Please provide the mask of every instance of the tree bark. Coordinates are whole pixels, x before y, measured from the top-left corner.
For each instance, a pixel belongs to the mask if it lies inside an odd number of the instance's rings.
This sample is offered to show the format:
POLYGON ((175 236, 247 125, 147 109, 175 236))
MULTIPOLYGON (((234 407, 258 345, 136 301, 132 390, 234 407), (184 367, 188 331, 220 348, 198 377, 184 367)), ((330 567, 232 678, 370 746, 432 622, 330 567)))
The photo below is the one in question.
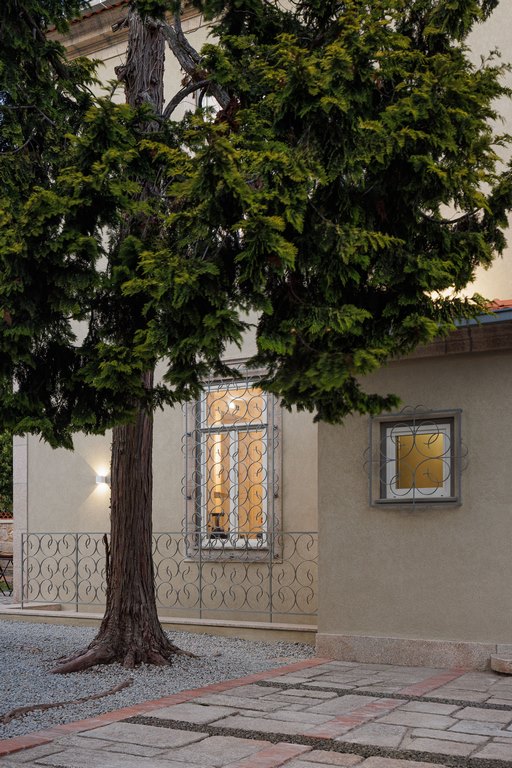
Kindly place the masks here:
MULTIPOLYGON (((152 456, 153 416, 140 406, 134 423, 116 427, 113 431, 111 474, 111 539, 107 561, 107 601, 105 614, 97 636, 87 648, 66 659, 53 671, 59 673, 79 671, 96 664, 118 662, 130 669, 141 663, 164 665, 169 663, 173 654, 184 653, 169 641, 161 627, 157 613, 154 585, 154 570, 152 554, 152 456)), ((145 387, 152 386, 153 375, 149 371, 144 378, 145 387)))
POLYGON ((115 68, 116 74, 119 80, 124 83, 126 102, 134 108, 144 103, 151 104, 156 115, 161 115, 164 101, 164 89, 163 85, 165 54, 165 41, 158 24, 150 19, 143 22, 138 14, 134 10, 130 10, 127 21, 129 28, 129 37, 126 64, 115 68))
MULTIPOLYGON (((118 662, 131 669, 141 663, 167 665, 174 653, 184 653, 170 642, 162 630, 157 613, 154 583, 154 570, 152 552, 152 471, 153 417, 142 402, 136 408, 136 417, 132 423, 115 427, 113 431, 111 466, 111 540, 107 552, 107 594, 106 611, 97 636, 85 650, 63 660, 53 672, 64 673, 82 670, 96 664, 118 662)), ((165 42, 157 26, 150 22, 143 24, 137 13, 129 12, 130 30, 126 65, 118 69, 118 76, 124 82, 127 103, 135 107, 144 102, 152 104, 155 114, 160 115, 163 104, 163 73, 165 42)), ((153 388, 153 371, 148 371, 143 378, 145 390, 153 388)), ((150 185, 143 185, 143 195, 149 197, 154 191, 150 185)), ((150 133, 157 126, 157 122, 148 124, 147 129, 150 133)), ((139 231, 144 222, 131 222, 139 231)), ((129 223, 126 234, 130 231, 129 223)))

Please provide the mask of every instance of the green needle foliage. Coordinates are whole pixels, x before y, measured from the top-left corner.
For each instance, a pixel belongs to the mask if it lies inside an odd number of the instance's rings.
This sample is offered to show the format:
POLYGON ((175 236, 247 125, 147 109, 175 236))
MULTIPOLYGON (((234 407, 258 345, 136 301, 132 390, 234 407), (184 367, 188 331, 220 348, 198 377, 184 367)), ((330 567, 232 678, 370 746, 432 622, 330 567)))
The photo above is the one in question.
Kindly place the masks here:
POLYGON ((155 114, 147 104, 134 109, 106 98, 94 99, 89 89, 94 65, 86 61, 65 62, 63 47, 46 38, 46 29, 78 11, 79 3, 10 0, 0 11, 1 36, 0 77, 2 140, 0 210, 0 381, 3 385, 1 408, 2 423, 21 432, 40 433, 51 445, 72 447, 72 432, 101 433, 115 424, 130 421, 141 406, 151 409, 159 405, 181 401, 198 393, 202 376, 209 370, 228 371, 219 360, 227 342, 239 341, 245 326, 236 313, 238 291, 214 249, 208 256, 184 245, 180 225, 173 225, 173 210, 181 208, 180 191, 176 197, 173 186, 187 181, 192 160, 186 146, 181 144, 181 126, 154 122, 155 114), (146 390, 142 375, 166 357, 170 366, 164 382, 146 390), (159 281, 164 272, 167 285, 159 281))
MULTIPOLYGON (((81 10, 79 0, 7 0, 0 12, 1 49, 0 378, 16 385, 2 400, 2 422, 19 430, 39 432, 53 445, 70 445, 73 431, 101 432, 113 424, 130 420, 141 403, 150 408, 195 397, 206 372, 230 373, 220 360, 227 342, 239 342, 245 328, 240 311, 257 310, 258 353, 253 363, 268 370, 266 386, 280 396, 285 406, 313 411, 320 418, 335 422, 351 411, 374 412, 397 402, 365 392, 360 379, 390 359, 453 329, 456 318, 478 315, 485 308, 481 297, 460 297, 479 265, 488 266, 505 245, 503 232, 511 202, 511 172, 499 160, 510 139, 495 132, 500 98, 511 96, 502 79, 506 68, 495 55, 475 66, 466 47, 467 34, 490 14, 498 0, 296 0, 287 4, 265 0, 195 0, 212 24, 219 43, 205 46, 196 79, 210 78, 230 96, 229 105, 216 114, 200 108, 180 123, 157 116, 147 104, 134 108, 91 97, 92 64, 83 60, 66 64, 61 47, 47 38, 46 30, 81 10), (141 376, 163 360, 164 379, 147 390, 141 376)), ((145 18, 180 9, 175 0, 146 0, 132 3, 145 18)))
POLYGON ((0 432, 0 517, 8 518, 12 516, 13 490, 12 457, 12 435, 8 432, 0 432))
POLYGON ((206 0, 195 4, 212 19, 219 42, 204 49, 204 66, 232 97, 232 102, 206 130, 205 148, 197 148, 195 173, 186 210, 190 242, 214 242, 236 268, 240 287, 261 310, 256 363, 268 369, 267 387, 280 395, 285 405, 315 411, 319 418, 335 422, 351 411, 372 412, 394 405, 395 397, 382 398, 365 392, 360 378, 390 359, 453 329, 455 319, 480 314, 485 306, 481 298, 464 299, 459 292, 473 279, 477 265, 487 266, 503 248, 506 213, 511 204, 511 171, 499 161, 511 139, 499 133, 499 99, 511 97, 502 77, 508 69, 495 54, 475 65, 468 54, 467 36, 495 7, 498 1, 456 0, 298 0, 286 4, 261 0, 206 0))

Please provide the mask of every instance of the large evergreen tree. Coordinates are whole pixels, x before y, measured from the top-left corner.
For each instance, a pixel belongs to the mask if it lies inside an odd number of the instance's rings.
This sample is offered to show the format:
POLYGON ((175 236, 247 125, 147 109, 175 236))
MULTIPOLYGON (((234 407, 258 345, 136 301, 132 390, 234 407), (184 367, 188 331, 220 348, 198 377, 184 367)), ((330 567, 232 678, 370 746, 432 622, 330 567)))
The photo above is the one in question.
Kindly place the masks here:
POLYGON ((482 301, 458 296, 479 265, 487 265, 504 246, 503 230, 511 200, 511 173, 499 165, 499 150, 509 139, 495 135, 496 99, 510 94, 500 81, 504 68, 492 58, 475 67, 464 44, 473 27, 488 16, 499 0, 296 0, 284 5, 270 0, 196 0, 195 4, 212 20, 219 43, 195 52, 181 31, 178 0, 133 0, 127 19, 130 29, 127 62, 117 73, 126 90, 127 105, 92 98, 87 86, 91 69, 85 62, 66 64, 61 48, 45 38, 46 27, 79 10, 79 3, 50 0, 10 0, 0 9, 1 175, 4 190, 0 226, 0 377, 8 390, 0 410, 3 424, 19 431, 39 432, 53 445, 70 445, 73 431, 102 432, 113 425, 111 545, 105 619, 92 646, 62 665, 61 672, 112 660, 164 663, 176 650, 161 631, 156 614, 151 556, 151 430, 154 407, 195 397, 207 372, 230 373, 221 360, 226 342, 241 339, 241 310, 259 311, 257 364, 268 368, 265 386, 279 395, 285 405, 314 411, 317 417, 337 422, 350 411, 374 412, 396 402, 364 391, 363 374, 452 328, 455 319, 482 311, 482 301), (181 90, 165 106, 162 90, 164 40, 189 78, 181 90), (217 100, 218 112, 199 108, 179 124, 172 119, 175 106, 194 90, 217 100), (157 360, 167 365, 163 380, 152 381, 157 360))

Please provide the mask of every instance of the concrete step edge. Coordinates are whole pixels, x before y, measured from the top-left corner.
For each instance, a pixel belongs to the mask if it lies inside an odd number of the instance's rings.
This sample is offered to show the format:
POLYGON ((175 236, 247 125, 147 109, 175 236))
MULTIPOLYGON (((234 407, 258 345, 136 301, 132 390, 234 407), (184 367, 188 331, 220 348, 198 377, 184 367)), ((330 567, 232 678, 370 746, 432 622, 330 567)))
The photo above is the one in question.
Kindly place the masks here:
POLYGON ((491 670, 504 674, 512 674, 512 654, 508 655, 500 654, 494 654, 490 656, 491 670))

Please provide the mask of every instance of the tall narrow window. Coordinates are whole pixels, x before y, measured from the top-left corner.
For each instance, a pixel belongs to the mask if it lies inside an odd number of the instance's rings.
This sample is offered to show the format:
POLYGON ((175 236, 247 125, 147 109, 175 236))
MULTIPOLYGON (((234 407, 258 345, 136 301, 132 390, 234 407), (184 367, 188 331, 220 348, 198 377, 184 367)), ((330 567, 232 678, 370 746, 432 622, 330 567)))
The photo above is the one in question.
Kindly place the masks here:
POLYGON ((203 393, 198 410, 199 421, 198 428, 197 475, 200 481, 198 501, 202 546, 235 547, 235 548, 261 546, 265 545, 269 511, 269 479, 272 475, 272 453, 269 444, 268 396, 254 384, 241 384, 237 382, 212 385, 203 393))

